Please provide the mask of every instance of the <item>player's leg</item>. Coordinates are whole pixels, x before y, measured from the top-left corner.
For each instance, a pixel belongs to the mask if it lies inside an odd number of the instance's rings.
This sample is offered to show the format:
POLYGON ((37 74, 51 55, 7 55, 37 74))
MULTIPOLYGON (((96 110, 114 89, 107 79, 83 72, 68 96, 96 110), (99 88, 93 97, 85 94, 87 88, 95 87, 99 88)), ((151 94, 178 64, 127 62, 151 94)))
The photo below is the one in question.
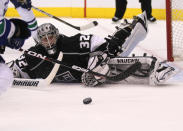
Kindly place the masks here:
POLYGON ((11 0, 11 1, 15 7, 22 19, 27 22, 28 26, 29 30, 30 29, 32 37, 37 41, 37 39, 36 35, 38 26, 37 21, 34 15, 32 10, 31 9, 31 0, 23 0, 25 1, 19 0, 11 0))
POLYGON ((16 8, 19 14, 23 20, 27 22, 28 26, 29 30, 30 29, 32 37, 36 40, 38 39, 36 38, 37 30, 38 26, 37 21, 32 11, 33 10, 29 10, 19 7, 17 8, 16 8))
POLYGON ((150 0, 139 0, 139 1, 141 4, 141 9, 142 11, 146 11, 147 15, 147 18, 149 22, 155 22, 156 20, 156 18, 152 16, 152 4, 151 6, 152 1, 150 0))
POLYGON ((122 19, 126 11, 127 4, 127 0, 116 0, 115 2, 116 8, 114 17, 112 19, 113 22, 117 22, 122 19))

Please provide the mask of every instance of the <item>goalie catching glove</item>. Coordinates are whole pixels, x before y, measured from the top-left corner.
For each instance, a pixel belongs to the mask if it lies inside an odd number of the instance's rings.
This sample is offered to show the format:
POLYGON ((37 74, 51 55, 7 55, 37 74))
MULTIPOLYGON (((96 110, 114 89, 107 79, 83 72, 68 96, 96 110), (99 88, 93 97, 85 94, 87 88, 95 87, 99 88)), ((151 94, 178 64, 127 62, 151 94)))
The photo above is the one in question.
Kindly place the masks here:
MULTIPOLYGON (((88 69, 93 70, 91 71, 99 73, 101 74, 108 75, 109 73, 109 68, 108 64, 107 64, 109 60, 107 56, 107 54, 103 53, 102 54, 93 56, 89 59, 88 65, 88 69)), ((89 86, 93 87, 101 84, 105 82, 106 80, 106 78, 101 76, 96 76, 93 74, 88 72, 84 72, 86 73, 83 73, 81 78, 82 82, 85 86, 89 86)))

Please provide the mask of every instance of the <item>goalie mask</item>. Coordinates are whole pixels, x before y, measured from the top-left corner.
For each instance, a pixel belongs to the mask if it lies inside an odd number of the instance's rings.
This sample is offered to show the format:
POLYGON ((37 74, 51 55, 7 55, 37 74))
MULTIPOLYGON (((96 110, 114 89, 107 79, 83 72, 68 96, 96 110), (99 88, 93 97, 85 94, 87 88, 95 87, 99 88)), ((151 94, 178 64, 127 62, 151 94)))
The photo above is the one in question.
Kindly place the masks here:
POLYGON ((38 27, 37 34, 38 39, 38 43, 44 47, 49 55, 53 55, 55 54, 57 49, 56 48, 56 43, 59 36, 59 32, 57 28, 53 25, 50 23, 45 23, 38 27))

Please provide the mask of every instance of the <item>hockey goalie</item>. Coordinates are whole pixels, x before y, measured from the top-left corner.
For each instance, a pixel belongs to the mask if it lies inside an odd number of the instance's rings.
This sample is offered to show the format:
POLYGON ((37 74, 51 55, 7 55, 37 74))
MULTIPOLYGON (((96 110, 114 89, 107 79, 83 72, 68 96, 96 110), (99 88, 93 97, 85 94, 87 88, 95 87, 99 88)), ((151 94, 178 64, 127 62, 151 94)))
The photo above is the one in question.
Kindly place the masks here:
POLYGON ((129 55, 139 42, 143 40, 146 37, 148 30, 146 14, 145 12, 135 17, 134 16, 132 23, 123 27, 118 27, 114 34, 105 38, 101 38, 95 35, 85 35, 80 33, 70 37, 60 34, 58 29, 50 23, 45 23, 38 27, 38 31, 37 35, 38 39, 38 43, 34 46, 29 49, 28 48, 28 52, 24 53, 17 59, 8 63, 7 63, 14 73, 14 77, 17 78, 28 79, 32 80, 37 78, 46 79, 52 73, 53 80, 52 82, 62 83, 63 82, 67 83, 80 82, 87 86, 92 86, 92 87, 107 83, 109 81, 138 81, 142 79, 146 79, 148 84, 153 85, 157 85, 162 83, 173 76, 176 73, 174 68, 165 63, 158 62, 158 61, 155 57, 147 56, 138 56, 128 57, 129 55), (55 60, 59 60, 67 66, 60 64, 58 70, 53 70, 54 66, 55 66, 54 62, 48 61, 42 58, 41 56, 46 56, 55 60), (75 65, 80 68, 90 70, 89 72, 80 72, 76 69, 70 68, 67 67, 71 67, 75 65), (63 55, 60 60, 58 59, 60 53, 63 55), (101 74, 103 75, 96 75, 96 73, 101 74))

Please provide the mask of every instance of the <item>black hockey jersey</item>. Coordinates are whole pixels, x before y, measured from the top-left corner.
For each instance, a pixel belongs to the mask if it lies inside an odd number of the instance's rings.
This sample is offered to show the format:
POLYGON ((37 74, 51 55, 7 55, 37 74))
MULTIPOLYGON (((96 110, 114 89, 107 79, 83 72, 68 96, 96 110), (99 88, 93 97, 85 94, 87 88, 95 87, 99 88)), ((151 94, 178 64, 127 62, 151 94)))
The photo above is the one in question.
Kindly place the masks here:
MULTIPOLYGON (((29 51, 31 51, 50 57, 54 59, 57 59, 59 52, 62 51, 63 53, 63 57, 62 62, 66 65, 70 66, 75 65, 85 68, 87 68, 91 44, 91 39, 92 35, 87 35, 79 34, 69 37, 61 35, 60 35, 58 40, 57 41, 57 53, 53 56, 49 56, 46 51, 45 48, 40 45, 36 45, 36 46, 30 48, 29 51)), ((27 72, 31 79, 39 78, 43 78, 43 79, 47 77, 51 71, 54 65, 53 63, 32 56, 27 54, 23 54, 20 58, 15 61, 16 63, 22 71, 27 72)), ((80 82, 82 73, 62 66, 61 65, 53 81, 56 82, 80 82)))

